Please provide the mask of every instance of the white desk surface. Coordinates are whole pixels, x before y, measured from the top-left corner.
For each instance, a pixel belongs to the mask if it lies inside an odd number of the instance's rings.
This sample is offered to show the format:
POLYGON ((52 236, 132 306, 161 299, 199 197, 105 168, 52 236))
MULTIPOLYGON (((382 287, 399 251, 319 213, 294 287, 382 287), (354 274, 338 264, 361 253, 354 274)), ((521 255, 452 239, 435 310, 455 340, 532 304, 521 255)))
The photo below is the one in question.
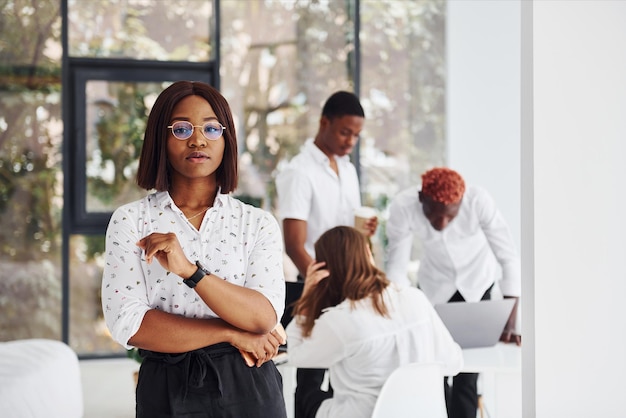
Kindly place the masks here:
MULTIPOLYGON (((463 349, 464 365, 462 371, 471 373, 490 372, 495 372, 499 373, 506 372, 513 372, 511 373, 521 372, 521 347, 514 344, 499 343, 492 347, 463 349)), ((286 367, 293 367, 288 363, 288 353, 280 353, 274 360, 277 365, 283 365, 286 367)))
MULTIPOLYGON (((463 349, 464 363, 463 372, 482 373, 480 384, 486 409, 495 413, 493 417, 521 418, 521 347, 511 344, 498 343, 494 347, 463 349)), ((284 394, 289 418, 293 417, 293 393, 296 384, 295 380, 296 368, 289 364, 287 352, 275 359, 278 368, 283 376, 284 394)))
POLYGON ((492 347, 480 348, 463 349, 464 365, 462 372, 490 372, 503 373, 507 372, 514 373, 521 373, 521 347, 514 344, 499 343, 492 347))

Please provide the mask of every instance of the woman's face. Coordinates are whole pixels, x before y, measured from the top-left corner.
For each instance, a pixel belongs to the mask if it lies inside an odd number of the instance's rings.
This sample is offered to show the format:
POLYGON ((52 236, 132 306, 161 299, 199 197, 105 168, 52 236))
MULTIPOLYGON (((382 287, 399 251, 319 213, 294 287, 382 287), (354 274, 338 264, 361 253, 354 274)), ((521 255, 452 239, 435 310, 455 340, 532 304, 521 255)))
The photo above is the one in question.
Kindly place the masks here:
POLYGON ((181 100, 174 108, 168 126, 178 121, 187 121, 194 125, 193 132, 189 138, 185 140, 178 139, 173 135, 172 130, 168 128, 167 151, 168 160, 172 169, 171 175, 173 182, 177 179, 192 179, 205 178, 211 176, 215 178, 216 172, 222 161, 225 147, 225 140, 222 134, 217 140, 209 140, 202 134, 202 126, 208 121, 219 122, 210 104, 201 96, 192 95, 181 100))

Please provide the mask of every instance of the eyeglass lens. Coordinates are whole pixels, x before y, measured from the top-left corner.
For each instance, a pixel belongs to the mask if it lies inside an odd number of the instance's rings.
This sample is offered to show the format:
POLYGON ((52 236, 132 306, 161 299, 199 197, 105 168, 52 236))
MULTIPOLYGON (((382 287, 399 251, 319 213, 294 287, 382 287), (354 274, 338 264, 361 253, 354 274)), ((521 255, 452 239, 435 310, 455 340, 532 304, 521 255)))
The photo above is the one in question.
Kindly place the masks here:
POLYGON ((224 128, 220 123, 212 121, 208 122, 201 126, 192 124, 192 123, 185 121, 179 121, 169 126, 173 134, 177 139, 184 140, 188 139, 192 136, 194 128, 197 127, 202 128, 202 132, 205 138, 209 140, 217 140, 222 135, 224 128))

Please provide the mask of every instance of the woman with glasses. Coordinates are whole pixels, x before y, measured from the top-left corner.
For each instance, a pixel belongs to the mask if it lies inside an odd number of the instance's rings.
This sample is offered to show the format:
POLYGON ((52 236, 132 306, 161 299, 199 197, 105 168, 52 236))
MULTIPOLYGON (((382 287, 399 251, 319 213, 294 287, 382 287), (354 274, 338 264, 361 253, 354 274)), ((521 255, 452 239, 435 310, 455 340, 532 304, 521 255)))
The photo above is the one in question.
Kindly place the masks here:
POLYGON ((148 118, 137 177, 138 186, 153 191, 143 199, 122 206, 113 213, 106 234, 106 256, 102 284, 102 305, 106 322, 113 338, 126 348, 138 347, 143 358, 136 393, 136 417, 286 417, 281 376, 271 360, 285 340, 276 326, 284 309, 284 284, 281 234, 276 220, 267 212, 241 202, 229 195, 237 186, 237 140, 231 110, 225 98, 211 86, 200 82, 179 81, 166 88, 158 97, 148 118))
POLYGON ((445 375, 455 375, 460 371, 463 361, 461 348, 453 339, 430 303, 419 289, 390 283, 383 272, 375 266, 367 238, 354 227, 338 226, 322 234, 315 244, 316 259, 308 266, 302 295, 294 307, 295 318, 287 325, 289 363, 299 367, 311 368, 315 367, 328 368, 333 392, 311 387, 306 399, 301 400, 305 418, 341 417, 364 418, 371 416, 379 393, 386 379, 398 366, 415 362, 440 363, 445 375))

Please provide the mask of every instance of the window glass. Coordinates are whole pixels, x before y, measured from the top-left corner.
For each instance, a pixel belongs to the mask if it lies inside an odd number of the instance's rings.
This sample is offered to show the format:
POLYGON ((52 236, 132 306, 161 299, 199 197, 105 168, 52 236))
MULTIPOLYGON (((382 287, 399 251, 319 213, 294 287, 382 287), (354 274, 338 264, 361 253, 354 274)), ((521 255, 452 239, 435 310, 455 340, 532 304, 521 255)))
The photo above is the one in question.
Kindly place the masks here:
POLYGON ((75 57, 122 58, 145 60, 205 62, 214 59, 213 0, 68 0, 68 31, 69 55, 75 57))
POLYGON ((274 209, 275 194, 273 184, 273 173, 281 161, 294 155, 307 138, 315 135, 323 103, 330 94, 339 89, 354 91, 353 75, 354 25, 349 6, 351 2, 306 1, 289 2, 271 1, 250 3, 237 0, 225 0, 221 3, 221 90, 230 103, 238 124, 241 159, 240 183, 238 192, 246 196, 250 195, 269 209, 274 209))
POLYGON ((104 235, 72 235, 70 239, 69 263, 70 269, 70 281, 71 285, 69 299, 70 303, 69 322, 69 344, 78 354, 109 354, 115 352, 124 353, 124 349, 112 339, 104 321, 101 304, 101 288, 105 239, 104 235))
MULTIPOLYGON (((355 90, 354 74, 359 71, 359 92, 366 111, 366 122, 359 146, 363 203, 380 208, 383 218, 379 231, 380 245, 384 246, 384 216, 388 199, 404 187, 419 182, 419 174, 429 166, 445 163, 445 2, 441 0, 361 0, 360 66, 356 69, 354 19, 356 0, 336 1, 323 0, 265 1, 221 0, 220 88, 233 107, 240 143, 240 198, 277 213, 273 178, 278 167, 297 152, 306 139, 315 135, 323 101, 336 90, 355 90)), ((21 338, 62 338, 63 276, 61 212, 70 202, 63 194, 62 152, 63 126, 61 115, 61 25, 59 0, 13 0, 1 9, 0 88, 0 270, 0 341, 21 338)), ((214 4, 212 0, 68 0, 70 57, 206 62, 215 59, 214 4)), ((146 193, 134 185, 134 172, 151 98, 165 86, 161 84, 95 80, 87 80, 84 125, 86 212, 109 211, 146 193)), ((70 343, 80 354, 124 351, 110 339, 102 321, 99 297, 103 235, 72 235, 69 243, 70 343)))
MULTIPOLYGON (((280 165, 296 153, 305 140, 315 134, 323 102, 334 91, 342 89, 354 91, 354 1, 340 2, 301 1, 295 2, 258 2, 253 9, 236 0, 222 1, 221 42, 222 59, 220 69, 222 91, 233 105, 233 111, 239 119, 239 134, 242 144, 240 194, 251 194, 277 215, 273 177, 280 165)), ((445 38, 445 4, 443 0, 366 0, 360 2, 360 97, 366 112, 366 121, 359 145, 359 166, 364 204, 379 208, 382 222, 374 241, 378 262, 383 263, 385 217, 389 199, 403 188, 419 183, 419 175, 429 166, 445 163, 445 38)))
MULTIPOLYGON (((267 1, 253 3, 236 0, 225 0, 221 3, 221 53, 220 72, 222 92, 229 101, 238 126, 240 157, 240 179, 237 191, 238 197, 272 211, 278 216, 274 178, 278 166, 295 155, 307 138, 313 137, 317 130, 322 105, 329 95, 338 90, 354 91, 354 20, 352 14, 354 1, 339 2, 304 0, 295 2, 267 1)), ((289 258, 285 256, 286 277, 295 279, 297 272, 289 258)))
POLYGON ((44 1, 34 2, 17 0, 4 3, 0 12, 0 63, 0 181, 0 275, 0 341, 28 338, 42 338, 61 339, 62 329, 61 315, 62 305, 61 213, 63 204, 62 147, 63 126, 61 117, 60 22, 58 1, 44 1))
POLYGON ((420 182, 420 175, 427 168, 445 163, 445 6, 444 0, 410 0, 401 2, 390 0, 364 0, 361 4, 361 95, 367 106, 367 122, 368 138, 361 146, 362 173, 366 179, 366 186, 372 199, 385 195, 394 195, 397 191, 420 182))
POLYGON ((141 151, 147 118, 156 97, 169 83, 145 83, 92 80, 86 82, 86 132, 85 145, 86 157, 84 171, 87 177, 86 212, 111 212, 121 205, 138 199, 146 195, 146 191, 138 187, 135 182, 139 156, 141 151))
MULTIPOLYGON (((360 143, 360 170, 364 204, 378 208, 381 214, 377 238, 381 249, 375 252, 380 266, 382 250, 385 246, 385 222, 389 200, 403 189, 421 183, 421 174, 430 167, 446 164, 445 117, 445 2, 441 0, 362 0, 361 5, 361 96, 366 112, 365 134, 360 143)), ((420 243, 416 240, 413 246, 413 260, 417 260, 420 250, 420 243)), ((410 265, 411 279, 416 280, 417 262, 410 265)))

